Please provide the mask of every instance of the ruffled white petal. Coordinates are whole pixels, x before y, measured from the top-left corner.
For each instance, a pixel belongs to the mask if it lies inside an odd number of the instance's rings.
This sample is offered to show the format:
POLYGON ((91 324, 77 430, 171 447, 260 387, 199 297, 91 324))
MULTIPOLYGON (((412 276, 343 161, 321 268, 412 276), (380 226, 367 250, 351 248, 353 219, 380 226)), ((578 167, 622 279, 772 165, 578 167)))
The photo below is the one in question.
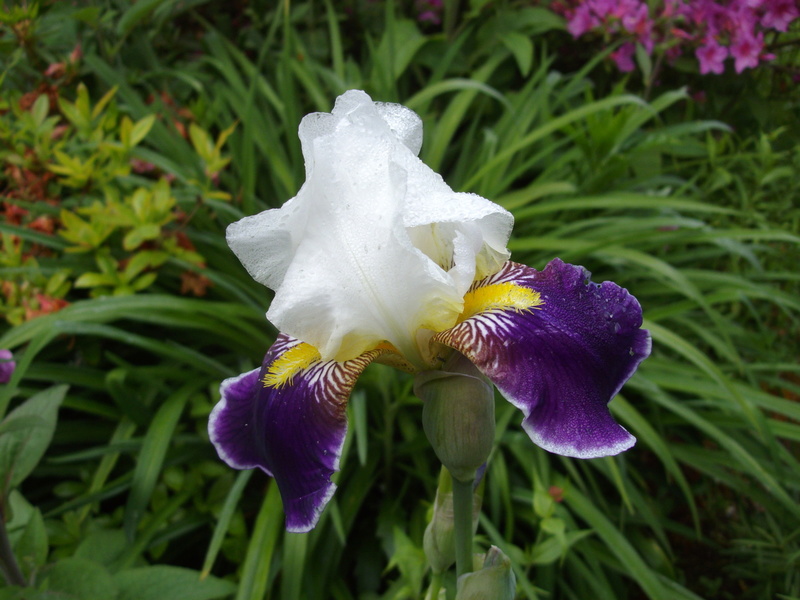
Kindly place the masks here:
POLYGON ((443 180, 416 157, 422 140, 422 124, 417 114, 399 105, 373 103, 365 93, 351 90, 337 99, 333 113, 316 113, 305 117, 299 129, 308 178, 296 197, 279 209, 270 210, 230 225, 227 241, 253 277, 277 292, 267 316, 282 331, 317 347, 323 359, 350 359, 387 340, 413 363, 423 366, 428 358, 417 342, 420 330, 440 331, 453 325, 462 309, 464 295, 474 280, 497 270, 509 255, 505 247, 513 221, 509 212, 477 195, 454 193, 443 180))

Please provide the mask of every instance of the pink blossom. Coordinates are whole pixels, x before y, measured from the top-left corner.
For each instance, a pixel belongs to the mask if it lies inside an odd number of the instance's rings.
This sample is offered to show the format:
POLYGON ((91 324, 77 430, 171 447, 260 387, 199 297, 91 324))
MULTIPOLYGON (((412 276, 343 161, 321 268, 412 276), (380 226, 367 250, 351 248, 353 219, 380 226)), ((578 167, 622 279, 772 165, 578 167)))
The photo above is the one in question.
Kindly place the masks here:
POLYGON ((577 38, 600 24, 599 20, 592 14, 589 2, 579 5, 569 20, 567 26, 567 30, 572 34, 574 38, 577 38))
POLYGON ((721 74, 724 70, 724 61, 728 55, 728 51, 725 47, 721 46, 714 40, 708 40, 706 44, 697 48, 696 55, 700 64, 700 74, 712 73, 721 74))
POLYGON ((619 70, 623 72, 630 72, 634 70, 635 66, 633 59, 635 51, 635 45, 629 42, 624 44, 611 54, 611 58, 614 60, 619 70))
POLYGON ((737 73, 741 73, 745 68, 752 68, 757 67, 763 46, 763 33, 760 33, 755 36, 745 34, 737 36, 730 48, 730 52, 735 60, 735 69, 737 73))
POLYGON ((797 6, 793 0, 768 0, 766 3, 766 11, 763 16, 761 22, 762 26, 766 28, 772 28, 778 31, 785 32, 792 21, 800 16, 800 12, 797 6))
POLYGON ((635 35, 640 43, 645 47, 648 53, 652 51, 654 44, 651 33, 652 33, 653 22, 649 17, 648 8, 646 4, 639 4, 635 12, 622 16, 622 23, 624 28, 629 32, 635 35))
POLYGON ((653 2, 642 0, 555 0, 553 8, 567 17, 567 29, 576 39, 592 30, 601 33, 604 39, 624 43, 611 56, 622 72, 635 69, 633 58, 637 43, 649 53, 660 52, 669 60, 673 60, 682 53, 695 52, 701 74, 724 72, 724 63, 729 56, 733 58, 736 72, 741 73, 744 69, 757 67, 760 62, 773 59, 775 55, 765 52, 764 35, 767 30, 786 31, 794 20, 800 18, 800 3, 796 0, 657 0, 653 2))

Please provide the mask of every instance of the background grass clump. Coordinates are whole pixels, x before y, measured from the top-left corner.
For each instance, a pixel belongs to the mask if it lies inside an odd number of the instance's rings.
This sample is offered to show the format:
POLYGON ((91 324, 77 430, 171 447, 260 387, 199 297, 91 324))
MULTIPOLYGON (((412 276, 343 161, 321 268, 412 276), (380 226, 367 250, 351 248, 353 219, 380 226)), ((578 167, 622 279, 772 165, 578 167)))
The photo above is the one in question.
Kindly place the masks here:
POLYGON ((503 1, 444 2, 139 2, 7 3, 0 18, 0 211, 0 347, 13 351, 17 366, 10 382, 0 386, 0 473, 0 515, 20 568, 4 564, 0 598, 159 599, 179 591, 182 598, 422 599, 428 584, 422 541, 438 478, 437 462, 420 431, 421 408, 407 376, 376 365, 365 371, 348 408, 351 424, 335 499, 310 535, 285 534, 277 486, 259 473, 233 472, 218 460, 204 430, 221 379, 256 367, 276 333, 263 317, 270 293, 249 278, 223 241, 226 224, 293 197, 305 177, 296 128, 307 111, 329 111, 337 94, 359 87, 378 100, 401 102, 418 112, 426 124, 422 158, 455 189, 480 193, 515 213, 514 259, 541 269, 553 256, 590 268, 596 281, 613 279, 637 295, 653 338, 654 352, 611 405, 613 414, 640 440, 634 450, 618 457, 582 462, 546 454, 531 445, 512 406, 498 401, 496 446, 487 471, 479 543, 498 545, 512 559, 520 598, 800 598, 800 336, 798 87, 783 84, 798 68, 798 24, 766 41, 777 59, 741 73, 703 74, 686 64, 666 65, 657 80, 641 61, 632 73, 620 73, 601 39, 590 51, 565 31, 565 20, 542 3, 503 1))

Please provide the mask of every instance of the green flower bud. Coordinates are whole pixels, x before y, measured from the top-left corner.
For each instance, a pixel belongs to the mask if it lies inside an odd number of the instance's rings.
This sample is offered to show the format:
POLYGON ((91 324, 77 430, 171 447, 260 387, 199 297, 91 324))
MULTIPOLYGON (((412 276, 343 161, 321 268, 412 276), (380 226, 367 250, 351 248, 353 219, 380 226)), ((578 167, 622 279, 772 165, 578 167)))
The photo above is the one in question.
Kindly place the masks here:
POLYGON ((425 433, 437 456, 454 478, 460 481, 470 481, 474 479, 476 470, 486 462, 493 446, 495 425, 494 412, 494 394, 492 385, 465 356, 454 352, 441 370, 420 372, 415 378, 414 393, 424 401, 423 414, 423 426, 425 433))
POLYGON ((456 600, 514 600, 516 589, 516 579, 512 569, 510 561, 499 548, 492 546, 486 555, 481 569, 477 571, 463 575, 458 580, 456 600))

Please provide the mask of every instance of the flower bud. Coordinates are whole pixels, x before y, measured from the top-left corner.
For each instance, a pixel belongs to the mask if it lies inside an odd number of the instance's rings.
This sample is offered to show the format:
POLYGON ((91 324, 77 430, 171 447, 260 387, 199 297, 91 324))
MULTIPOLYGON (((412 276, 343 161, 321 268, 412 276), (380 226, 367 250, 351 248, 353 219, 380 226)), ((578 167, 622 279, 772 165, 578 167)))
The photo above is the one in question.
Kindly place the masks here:
POLYGON ((493 387, 471 362, 462 355, 454 352, 441 370, 420 372, 415 378, 414 393, 424 401, 423 414, 423 426, 425 433, 437 456, 454 478, 460 481, 470 481, 474 479, 476 470, 486 462, 493 446, 495 425, 493 387))
POLYGON ((499 548, 492 546, 486 554, 482 568, 477 571, 463 575, 458 580, 456 600, 511 600, 515 599, 516 579, 512 569, 510 560, 499 548))
POLYGON ((6 383, 11 380, 11 376, 15 369, 16 365, 13 359, 13 355, 8 349, 0 349, 0 383, 6 383))

